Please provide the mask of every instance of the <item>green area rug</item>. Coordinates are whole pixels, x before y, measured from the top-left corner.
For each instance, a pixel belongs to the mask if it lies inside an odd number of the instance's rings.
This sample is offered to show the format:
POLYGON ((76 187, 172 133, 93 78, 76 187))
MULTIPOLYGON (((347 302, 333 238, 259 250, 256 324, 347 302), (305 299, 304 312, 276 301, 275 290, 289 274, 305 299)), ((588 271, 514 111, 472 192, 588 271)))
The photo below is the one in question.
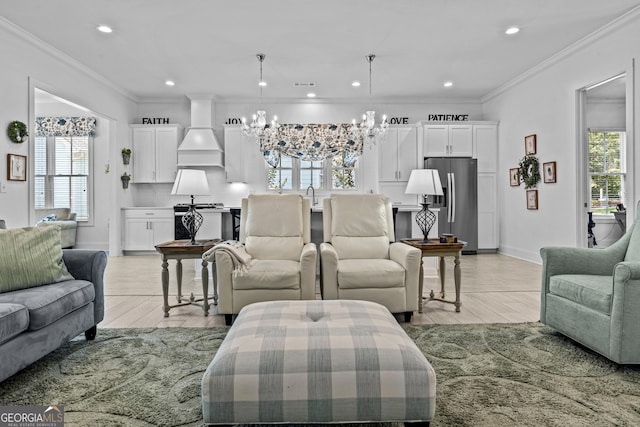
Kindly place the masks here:
MULTIPOLYGON (((583 348, 539 323, 510 325, 450 325, 404 326, 435 368, 437 376, 437 407, 432 426, 640 426, 640 366, 619 366, 583 348)), ((196 426, 202 424, 200 401, 200 382, 202 375, 225 336, 227 328, 172 328, 168 329, 102 329, 94 342, 77 339, 0 384, 0 405, 64 404, 66 425, 97 426, 196 426)))

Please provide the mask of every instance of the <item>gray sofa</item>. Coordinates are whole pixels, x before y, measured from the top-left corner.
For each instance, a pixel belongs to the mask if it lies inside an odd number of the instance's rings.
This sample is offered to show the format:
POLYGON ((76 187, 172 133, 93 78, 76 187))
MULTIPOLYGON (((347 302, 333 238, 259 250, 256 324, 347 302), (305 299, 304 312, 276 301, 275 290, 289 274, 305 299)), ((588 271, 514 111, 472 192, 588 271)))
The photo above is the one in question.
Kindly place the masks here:
POLYGON ((96 326, 104 317, 103 277, 108 257, 104 251, 67 249, 63 251, 63 258, 69 272, 76 279, 9 292, 0 293, 0 362, 0 382, 41 358, 83 332, 89 341, 96 337, 96 326))

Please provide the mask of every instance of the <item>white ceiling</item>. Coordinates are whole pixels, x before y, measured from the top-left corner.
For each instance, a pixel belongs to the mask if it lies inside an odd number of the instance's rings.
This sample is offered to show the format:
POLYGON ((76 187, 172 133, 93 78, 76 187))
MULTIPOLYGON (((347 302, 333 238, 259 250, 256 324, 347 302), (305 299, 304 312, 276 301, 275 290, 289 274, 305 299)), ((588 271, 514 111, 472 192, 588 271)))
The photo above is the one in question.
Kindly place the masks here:
POLYGON ((379 99, 480 98, 524 72, 634 8, 640 7, 639 0, 206 0, 2 0, 0 15, 103 76, 137 99, 179 97, 192 93, 211 93, 223 101, 256 98, 259 93, 257 52, 265 53, 264 78, 269 84, 263 91, 265 99, 305 99, 308 88, 294 88, 294 82, 314 82, 318 99, 337 101, 363 99, 369 96, 367 53, 377 54, 373 64, 373 97, 379 99), (109 24, 115 31, 109 35, 96 32, 98 24, 109 24), (504 31, 514 24, 522 29, 516 36, 505 36, 504 31), (452 88, 442 87, 446 79, 455 82, 452 88), (351 86, 353 79, 363 82, 359 89, 351 86), (167 79, 176 81, 175 87, 164 86, 167 79))

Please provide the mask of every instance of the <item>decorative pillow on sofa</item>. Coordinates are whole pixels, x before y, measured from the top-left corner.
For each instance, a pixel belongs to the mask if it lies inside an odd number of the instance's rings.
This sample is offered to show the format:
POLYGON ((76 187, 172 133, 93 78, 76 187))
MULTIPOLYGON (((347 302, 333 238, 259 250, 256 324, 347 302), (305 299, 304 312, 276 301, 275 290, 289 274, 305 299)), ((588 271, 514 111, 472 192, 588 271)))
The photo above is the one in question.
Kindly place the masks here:
POLYGON ((62 258, 61 237, 61 232, 58 226, 32 227, 0 230, 0 283, 0 293, 23 289, 62 281, 74 279, 67 269, 62 258))
POLYGON ((36 225, 37 225, 44 222, 56 221, 57 219, 57 215, 55 214, 51 214, 47 215, 38 221, 36 225))

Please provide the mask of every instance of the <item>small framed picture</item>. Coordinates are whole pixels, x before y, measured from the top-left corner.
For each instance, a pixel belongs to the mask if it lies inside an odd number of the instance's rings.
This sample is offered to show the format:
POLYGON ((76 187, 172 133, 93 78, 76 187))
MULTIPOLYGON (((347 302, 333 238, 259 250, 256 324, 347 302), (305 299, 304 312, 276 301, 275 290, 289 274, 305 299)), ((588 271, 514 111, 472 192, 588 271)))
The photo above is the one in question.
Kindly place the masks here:
POLYGON ((556 181, 556 163, 554 160, 553 162, 549 162, 543 163, 543 169, 544 183, 555 183, 556 181))
POLYGON ((515 187, 520 185, 520 177, 519 168, 511 168, 510 170, 509 168, 510 182, 510 186, 515 187))
POLYGON ((26 181, 27 157, 25 156, 13 154, 7 154, 7 180, 18 181, 26 181))
POLYGON ((525 138, 525 154, 528 155, 536 154, 536 136, 537 135, 534 134, 527 136, 525 138))
POLYGON ((527 203, 527 209, 532 210, 537 210, 538 208, 538 190, 528 190, 526 191, 527 203))

